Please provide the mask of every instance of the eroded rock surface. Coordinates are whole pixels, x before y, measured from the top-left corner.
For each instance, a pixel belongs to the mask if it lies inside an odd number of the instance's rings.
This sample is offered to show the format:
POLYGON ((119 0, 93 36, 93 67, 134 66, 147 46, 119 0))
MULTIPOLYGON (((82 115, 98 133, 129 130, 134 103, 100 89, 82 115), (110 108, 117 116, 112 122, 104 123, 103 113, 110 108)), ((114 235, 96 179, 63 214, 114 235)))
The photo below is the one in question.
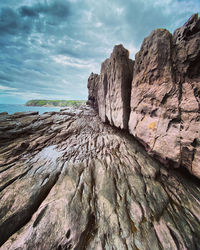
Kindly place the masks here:
POLYGON ((149 156, 133 137, 127 133, 102 123, 93 109, 86 106, 76 110, 66 110, 59 112, 46 113, 40 116, 34 113, 27 115, 8 115, 4 114, 0 116, 0 216, 0 242, 2 250, 15 249, 115 249, 125 250, 130 249, 198 249, 200 244, 199 212, 200 208, 199 194, 200 186, 195 178, 186 173, 164 167, 149 156))
POLYGON ((131 111, 129 123, 129 132, 149 146, 150 150, 155 152, 165 159, 168 158, 178 163, 180 159, 180 121, 181 121, 179 109, 179 84, 176 84, 174 80, 172 54, 172 35, 166 30, 160 29, 152 32, 150 36, 145 39, 141 47, 141 49, 136 55, 136 59, 134 71, 134 76, 132 84, 131 103, 131 111))
POLYGON ((109 59, 105 60, 102 64, 100 78, 98 86, 97 94, 97 98, 99 114, 101 118, 104 122, 108 121, 110 124, 122 129, 127 129, 130 111, 130 103, 131 83, 133 75, 133 67, 134 63, 129 57, 129 52, 121 45, 116 45, 109 59))
POLYGON ((185 166, 195 175, 200 178, 200 168, 199 164, 200 156, 200 145, 199 141, 200 137, 200 100, 199 102, 200 82, 200 20, 197 15, 193 15, 184 26, 176 30, 173 36, 166 30, 161 29, 153 31, 150 36, 145 39, 140 50, 136 56, 134 72, 134 76, 132 84, 131 103, 131 111, 129 123, 129 132, 147 145, 150 152, 156 154, 166 161, 170 160, 174 162, 176 166, 185 166))
POLYGON ((196 13, 180 28, 175 31, 173 35, 168 31, 164 29, 158 29, 153 31, 143 42, 140 51, 136 54, 135 63, 128 58, 128 51, 120 45, 115 47, 110 58, 102 63, 100 79, 97 85, 98 87, 97 95, 95 99, 98 103, 98 112, 101 120, 122 129, 127 129, 127 123, 129 132, 143 143, 150 154, 156 156, 163 163, 177 167, 185 167, 194 175, 200 178, 200 74, 200 20, 196 13), (135 69, 132 74, 133 64, 135 69))
POLYGON ((95 108, 99 107, 98 106, 97 97, 98 86, 99 82, 99 75, 97 74, 91 73, 91 74, 88 79, 88 86, 87 84, 88 92, 88 99, 87 104, 95 108))

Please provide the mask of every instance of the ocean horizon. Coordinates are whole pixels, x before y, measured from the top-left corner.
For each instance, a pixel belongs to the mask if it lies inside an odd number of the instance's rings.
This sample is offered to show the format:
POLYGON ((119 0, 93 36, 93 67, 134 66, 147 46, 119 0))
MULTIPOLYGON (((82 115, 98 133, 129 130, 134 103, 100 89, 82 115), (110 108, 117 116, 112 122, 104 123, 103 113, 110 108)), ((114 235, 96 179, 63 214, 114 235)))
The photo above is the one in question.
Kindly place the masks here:
POLYGON ((7 112, 9 114, 13 114, 17 112, 23 112, 34 111, 38 111, 40 115, 46 112, 59 111, 60 111, 61 107, 47 107, 31 106, 26 106, 23 104, 0 104, 0 113, 5 112, 7 112))

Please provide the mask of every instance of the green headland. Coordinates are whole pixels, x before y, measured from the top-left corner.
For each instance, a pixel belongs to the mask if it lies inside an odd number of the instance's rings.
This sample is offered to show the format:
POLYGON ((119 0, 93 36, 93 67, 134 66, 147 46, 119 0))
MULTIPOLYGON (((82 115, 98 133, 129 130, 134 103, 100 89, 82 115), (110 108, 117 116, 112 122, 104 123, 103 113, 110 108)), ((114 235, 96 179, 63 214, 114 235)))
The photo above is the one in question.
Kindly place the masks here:
POLYGON ((26 102, 25 106, 41 106, 52 107, 50 106, 55 107, 66 107, 73 106, 78 107, 87 103, 86 102, 85 100, 30 100, 26 102))

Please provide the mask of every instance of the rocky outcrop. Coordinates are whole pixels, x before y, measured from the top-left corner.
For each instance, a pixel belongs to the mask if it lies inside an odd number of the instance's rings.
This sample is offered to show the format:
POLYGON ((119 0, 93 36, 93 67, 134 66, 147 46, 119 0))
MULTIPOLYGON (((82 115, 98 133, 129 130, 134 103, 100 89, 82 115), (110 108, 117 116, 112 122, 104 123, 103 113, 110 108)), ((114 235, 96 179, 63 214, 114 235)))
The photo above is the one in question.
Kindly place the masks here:
POLYGON ((88 99, 87 104, 95 108, 99 107, 98 106, 97 99, 97 95, 99 79, 99 75, 97 74, 91 73, 91 74, 88 79, 88 86, 87 84, 88 92, 88 99))
POLYGON ((154 155, 167 165, 172 165, 176 167, 184 166, 194 175, 200 178, 200 169, 199 165, 200 155, 200 80, 200 20, 197 14, 192 16, 184 26, 176 30, 173 35, 168 31, 164 29, 158 29, 153 31, 150 36, 144 39, 140 51, 136 54, 132 82, 130 86, 130 79, 132 75, 131 69, 128 65, 128 52, 121 46, 115 47, 110 59, 107 59, 102 65, 100 79, 96 98, 99 103, 98 113, 104 123, 108 121, 110 124, 123 129, 128 127, 130 133, 144 144, 148 152, 152 155, 154 155), (115 52, 119 49, 126 55, 122 61, 120 52, 115 52), (115 65, 120 61, 119 68, 115 65), (126 113, 121 111, 126 109, 126 113))
POLYGON ((116 45, 109 59, 105 60, 102 64, 100 78, 97 91, 97 98, 99 115, 104 122, 108 121, 110 124, 122 129, 127 129, 130 111, 130 100, 131 84, 133 73, 133 66, 134 62, 129 58, 129 52, 121 45, 116 45))
POLYGON ((199 142, 200 136, 200 122, 199 117, 200 105, 198 94, 200 90, 199 84, 200 80, 199 61, 200 63, 200 20, 197 15, 193 15, 184 26, 176 30, 173 36, 166 30, 161 29, 153 31, 149 37, 144 40, 140 50, 136 56, 134 72, 134 76, 132 84, 131 103, 131 111, 129 123, 129 131, 148 146, 149 152, 154 153, 167 162, 171 161, 175 163, 175 166, 186 166, 190 172, 199 177, 200 177, 200 170, 199 166, 200 154, 199 142))
POLYGON ((132 83, 131 104, 131 111, 129 123, 129 132, 146 144, 150 150, 157 153, 164 159, 168 158, 176 162, 180 162, 180 121, 181 121, 179 109, 179 83, 176 83, 173 69, 172 52, 173 47, 172 40, 172 35, 166 30, 160 29, 152 32, 150 36, 145 39, 140 50, 136 55, 134 74, 134 78, 132 83))
POLYGON ((14 249, 115 249, 126 250, 139 249, 198 249, 200 244, 199 211, 200 206, 199 197, 200 186, 196 179, 187 173, 172 169, 168 169, 148 155, 135 139, 129 133, 110 126, 101 122, 94 110, 86 106, 78 109, 67 109, 60 112, 46 113, 40 116, 36 113, 10 115, 4 114, 0 115, 0 236, 0 250, 14 249))
POLYGON ((183 26, 172 35, 167 30, 161 29, 152 32, 150 36, 144 40, 141 49, 137 54, 133 73, 133 62, 128 57, 128 51, 121 45, 115 47, 111 57, 102 64, 101 75, 91 74, 88 80, 89 96, 89 104, 98 109, 98 114, 90 106, 82 106, 76 109, 69 108, 40 115, 36 112, 8 114, 0 113, 0 250, 29 249, 55 249, 59 250, 110 249, 130 250, 163 249, 198 249, 200 244, 200 204, 199 197, 200 185, 198 164, 200 159, 199 128, 199 86, 200 22, 196 14, 183 26), (144 144, 147 150, 158 157, 159 161, 149 155, 134 136, 144 144), (184 168, 171 168, 174 164, 187 167, 193 175, 184 168), (167 161, 172 163, 166 168, 167 161), (129 132, 127 126, 129 121, 129 132))

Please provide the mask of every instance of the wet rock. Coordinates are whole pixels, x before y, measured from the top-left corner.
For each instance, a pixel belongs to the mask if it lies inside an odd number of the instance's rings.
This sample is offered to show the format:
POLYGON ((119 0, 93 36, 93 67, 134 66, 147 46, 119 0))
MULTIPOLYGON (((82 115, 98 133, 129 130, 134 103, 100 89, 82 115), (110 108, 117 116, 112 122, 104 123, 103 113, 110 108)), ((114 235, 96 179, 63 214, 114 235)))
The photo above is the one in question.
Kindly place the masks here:
POLYGON ((4 116, 9 114, 6 112, 2 112, 1 111, 0 116, 4 116))
POLYGON ((12 116, 13 118, 17 118, 29 116, 37 115, 40 113, 37 111, 28 111, 26 112, 15 112, 12 116))
MULTIPOLYGON (((2 250, 15 249, 197 249, 200 243, 199 214, 200 205, 199 198, 200 183, 187 173, 167 168, 149 156, 138 142, 128 133, 102 123, 93 109, 86 106, 68 114, 64 111, 49 115, 44 113, 33 122, 30 115, 30 124, 23 124, 32 128, 29 132, 20 133, 21 126, 16 127, 17 138, 10 137, 0 145, 0 157, 1 161, 0 172, 0 242, 2 250)), ((9 117, 14 122, 18 123, 18 118, 9 117)))

